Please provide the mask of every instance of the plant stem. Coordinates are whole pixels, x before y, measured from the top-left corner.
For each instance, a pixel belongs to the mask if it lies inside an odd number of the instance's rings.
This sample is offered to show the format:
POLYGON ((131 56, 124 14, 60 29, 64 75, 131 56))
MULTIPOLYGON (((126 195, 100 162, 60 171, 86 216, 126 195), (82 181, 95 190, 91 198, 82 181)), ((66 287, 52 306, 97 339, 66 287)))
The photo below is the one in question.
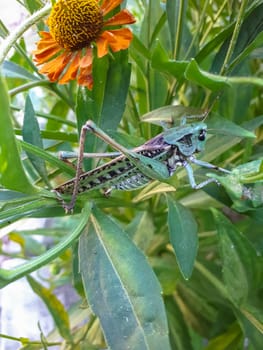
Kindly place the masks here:
MULTIPOLYGON (((66 238, 43 254, 11 270, 0 269, 0 288, 4 287, 8 284, 36 270, 53 260, 73 244, 83 231, 88 221, 91 209, 91 202, 85 204, 85 205, 79 218, 79 222, 69 235, 66 238)), ((41 199, 38 201, 41 202, 41 199)))
POLYGON ((25 32, 33 25, 48 14, 50 11, 51 7, 52 6, 48 4, 42 8, 38 11, 37 11, 23 23, 22 24, 19 28, 8 36, 3 42, 0 48, 0 64, 1 66, 4 60, 11 48, 12 48, 22 35, 25 32))
POLYGON ((243 18, 245 10, 247 4, 247 0, 243 0, 241 3, 240 10, 238 14, 238 15, 234 29, 226 55, 220 72, 220 75, 227 75, 229 68, 229 64, 236 45, 239 33, 243 18))
POLYGON ((202 275, 205 276, 210 283, 220 292, 223 297, 228 298, 226 289, 222 282, 218 279, 203 265, 197 261, 195 262, 195 266, 202 275))

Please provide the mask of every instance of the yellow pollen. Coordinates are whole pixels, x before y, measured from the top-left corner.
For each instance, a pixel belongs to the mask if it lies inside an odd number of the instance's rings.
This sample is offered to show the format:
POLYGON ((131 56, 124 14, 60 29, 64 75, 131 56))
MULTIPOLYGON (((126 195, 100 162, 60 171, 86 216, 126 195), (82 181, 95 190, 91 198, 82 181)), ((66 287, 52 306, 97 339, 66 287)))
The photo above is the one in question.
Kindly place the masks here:
POLYGON ((48 22, 51 34, 61 47, 72 51, 80 49, 90 45, 91 42, 96 40, 100 33, 103 26, 103 18, 101 10, 97 0, 58 0, 56 4, 53 7, 48 22))

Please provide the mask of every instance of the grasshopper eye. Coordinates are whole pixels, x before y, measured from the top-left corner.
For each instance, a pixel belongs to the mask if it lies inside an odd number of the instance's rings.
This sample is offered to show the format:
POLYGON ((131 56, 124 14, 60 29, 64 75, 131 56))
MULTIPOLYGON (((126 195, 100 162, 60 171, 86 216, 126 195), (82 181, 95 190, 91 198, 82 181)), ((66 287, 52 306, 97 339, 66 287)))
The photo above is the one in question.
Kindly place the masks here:
POLYGON ((199 142, 200 141, 204 141, 206 137, 206 130, 202 129, 200 132, 199 136, 198 137, 199 142))

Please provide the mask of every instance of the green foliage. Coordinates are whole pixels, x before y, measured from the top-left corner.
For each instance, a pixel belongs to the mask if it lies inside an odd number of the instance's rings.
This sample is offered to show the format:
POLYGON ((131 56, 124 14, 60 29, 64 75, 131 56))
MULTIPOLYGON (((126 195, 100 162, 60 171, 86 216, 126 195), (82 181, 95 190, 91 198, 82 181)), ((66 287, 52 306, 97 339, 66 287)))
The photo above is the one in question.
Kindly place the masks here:
POLYGON ((94 208, 91 223, 87 230, 80 239, 80 271, 82 275, 88 301, 95 314, 99 317, 108 345, 115 349, 124 349, 127 344, 133 344, 134 349, 169 349, 168 327, 162 299, 160 286, 157 279, 142 253, 119 226, 96 208, 94 208))
MULTIPOLYGON (((52 84, 38 73, 22 36, 13 44, 14 50, 2 64, 0 86, 1 111, 0 116, 0 227, 5 229, 10 240, 20 244, 20 255, 26 263, 10 270, 0 269, 1 288, 27 275, 29 285, 46 305, 55 324, 52 334, 40 334, 37 342, 26 338, 9 338, 20 341, 24 349, 43 349, 55 344, 67 349, 151 349, 258 349, 262 348, 263 314, 262 291, 263 286, 262 239, 263 196, 262 111, 263 4, 261 0, 232 2, 210 1, 150 0, 141 2, 127 1, 138 22, 131 27, 135 37, 129 49, 95 60, 93 68, 94 86, 92 92, 73 83, 65 85, 52 84), (79 196, 73 215, 66 215, 59 200, 50 190, 74 176, 76 170, 56 157, 59 150, 77 150, 79 131, 86 120, 91 119, 104 131, 125 147, 131 148, 142 144, 173 124, 178 124, 182 117, 206 117, 209 135, 205 151, 197 157, 232 171, 228 176, 196 167, 194 171, 198 184, 208 176, 216 178, 221 185, 211 184, 201 190, 191 190, 184 169, 178 169, 175 175, 164 183, 157 180, 136 191, 114 191, 109 198, 96 191, 79 196), (67 310, 55 295, 55 287, 71 282, 79 296, 79 302, 67 310), (28 230, 8 228, 10 224, 22 218, 53 218, 51 227, 28 230), (29 273, 48 266, 48 278, 35 280, 29 273), (54 245, 48 248, 36 239, 36 235, 50 238, 54 245), (85 300, 85 309, 80 308, 81 299, 85 300)), ((146 165, 144 157, 132 154, 142 171, 150 172, 157 179, 164 169, 151 160, 146 165)), ((113 150, 90 133, 85 142, 85 152, 102 152, 113 150)), ((0 34, 5 40, 0 51, 0 61, 6 55, 12 39, 1 21, 0 34)), ((40 1, 23 1, 29 14, 42 7, 40 1)), ((85 169, 95 168, 99 160, 89 159, 85 164, 85 169)), ((1 253, 11 260, 13 255, 5 251, 1 253)), ((43 21, 37 21, 38 29, 43 28, 43 21)))

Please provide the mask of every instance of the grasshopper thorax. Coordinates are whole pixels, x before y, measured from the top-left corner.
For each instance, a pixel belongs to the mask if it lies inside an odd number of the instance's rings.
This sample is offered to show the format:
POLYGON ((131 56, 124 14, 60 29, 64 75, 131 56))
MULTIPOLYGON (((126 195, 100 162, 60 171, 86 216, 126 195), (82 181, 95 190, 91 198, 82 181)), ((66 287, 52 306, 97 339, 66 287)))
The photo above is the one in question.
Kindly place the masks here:
POLYGON ((165 131, 163 135, 164 141, 171 145, 176 146, 181 154, 187 157, 192 155, 195 153, 201 152, 204 150, 206 139, 207 125, 202 122, 189 125, 182 125, 165 131))

